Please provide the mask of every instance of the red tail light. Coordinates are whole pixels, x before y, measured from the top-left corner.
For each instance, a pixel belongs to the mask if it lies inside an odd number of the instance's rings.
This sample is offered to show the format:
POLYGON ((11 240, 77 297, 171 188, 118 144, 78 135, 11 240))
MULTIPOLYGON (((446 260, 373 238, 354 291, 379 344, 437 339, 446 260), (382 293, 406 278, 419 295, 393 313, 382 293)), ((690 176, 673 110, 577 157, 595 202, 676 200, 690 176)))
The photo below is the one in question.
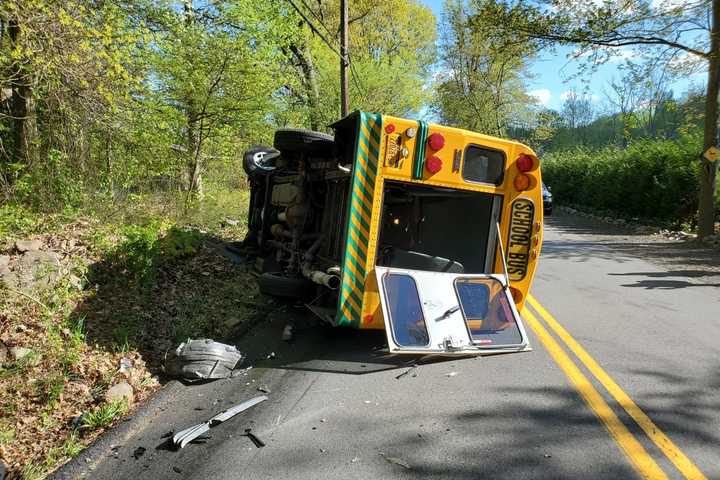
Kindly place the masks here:
POLYGON ((445 141, 443 135, 439 133, 432 133, 428 138, 427 143, 430 148, 434 151, 438 151, 443 148, 445 141))
POLYGON ((534 163, 533 159, 529 156, 525 154, 521 154, 516 161, 517 168, 522 172, 527 172, 533 169, 534 163))
POLYGON ((431 174, 435 174, 439 172, 442 168, 442 160, 436 156, 432 156, 426 160, 425 167, 431 174))

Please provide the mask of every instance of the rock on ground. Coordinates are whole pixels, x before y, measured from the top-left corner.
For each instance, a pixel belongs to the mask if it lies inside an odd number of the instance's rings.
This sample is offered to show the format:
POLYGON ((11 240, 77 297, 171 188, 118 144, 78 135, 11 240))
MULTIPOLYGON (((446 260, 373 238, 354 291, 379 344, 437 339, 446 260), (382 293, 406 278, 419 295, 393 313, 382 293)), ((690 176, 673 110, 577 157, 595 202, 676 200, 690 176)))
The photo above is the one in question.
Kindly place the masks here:
POLYGON ((17 240, 15 243, 15 247, 19 252, 24 253, 31 251, 36 251, 41 249, 42 243, 40 240, 17 240))
POLYGON ((31 349, 24 347, 13 347, 9 350, 11 355, 15 361, 19 361, 28 356, 32 351, 31 349))
POLYGON ((132 404, 134 399, 134 393, 131 385, 127 382, 123 381, 113 386, 108 389, 105 395, 105 400, 110 403, 123 400, 127 401, 128 405, 132 404))
POLYGON ((56 253, 52 252, 36 250, 28 250, 12 264, 12 269, 10 268, 10 258, 0 258, 0 282, 7 284, 10 288, 18 288, 24 291, 29 291, 39 289, 46 289, 55 285, 60 277, 60 258, 56 253))

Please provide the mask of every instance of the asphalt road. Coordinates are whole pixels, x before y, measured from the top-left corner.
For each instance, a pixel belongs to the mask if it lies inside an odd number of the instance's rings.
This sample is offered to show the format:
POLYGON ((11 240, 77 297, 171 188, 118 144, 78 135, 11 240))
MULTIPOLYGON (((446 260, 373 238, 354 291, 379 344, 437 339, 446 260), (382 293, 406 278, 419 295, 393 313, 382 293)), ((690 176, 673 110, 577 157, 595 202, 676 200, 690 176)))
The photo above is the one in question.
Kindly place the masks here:
POLYGON ((59 478, 142 479, 265 479, 370 478, 545 479, 720 478, 720 271, 715 253, 685 248, 671 242, 652 242, 573 217, 549 218, 543 251, 532 294, 537 303, 524 313, 534 352, 504 356, 423 362, 398 379, 414 360, 383 355, 384 336, 365 332, 327 331, 311 328, 299 331, 293 344, 284 344, 279 337, 287 318, 299 318, 300 310, 282 309, 238 343, 254 367, 247 375, 207 384, 172 388, 133 424, 60 473, 59 478), (168 450, 164 434, 203 421, 228 406, 258 394, 258 386, 270 390, 270 400, 211 430, 211 439, 178 451, 168 450), (242 433, 248 427, 268 444, 259 449, 242 433))

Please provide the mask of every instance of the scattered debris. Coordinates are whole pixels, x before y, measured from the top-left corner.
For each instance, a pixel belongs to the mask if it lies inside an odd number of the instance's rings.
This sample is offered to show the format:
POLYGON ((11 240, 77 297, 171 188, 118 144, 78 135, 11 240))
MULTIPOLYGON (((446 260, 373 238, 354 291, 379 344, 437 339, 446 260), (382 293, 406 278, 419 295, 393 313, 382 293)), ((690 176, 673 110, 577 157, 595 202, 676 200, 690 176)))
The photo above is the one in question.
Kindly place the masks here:
POLYGON ((548 453, 544 454, 544 458, 552 458, 552 455, 550 454, 546 454, 548 453))
POLYGON ((380 453, 380 457, 381 456, 388 462, 392 464, 398 465, 406 469, 410 469, 412 467, 407 462, 399 458, 386 456, 384 453, 380 453))
POLYGON ((327 420, 323 418, 321 419, 320 420, 321 423, 325 423, 326 421, 327 420))
POLYGON ((411 373, 412 373, 412 377, 417 377, 417 375, 416 371, 417 365, 413 365, 405 371, 401 373, 394 378, 399 379, 411 373))
POLYGON ((268 399, 268 396, 262 395, 249 400, 224 411, 216 415, 205 422, 188 428, 177 433, 173 437, 173 444, 178 448, 184 448, 188 443, 209 431, 209 429, 258 404, 268 399))
POLYGON ((133 363, 131 359, 124 357, 120 359, 118 373, 124 376, 129 376, 130 372, 131 368, 132 370, 133 363))
POLYGON ((261 440, 254 434, 253 435, 252 430, 251 428, 247 428, 246 430, 245 428, 245 434, 242 436, 247 436, 254 444, 257 448, 261 448, 265 446, 265 443, 261 440))
POLYGON ((275 352, 273 352, 269 353, 266 357, 266 359, 272 359, 276 358, 276 356, 275 352))
POLYGON ((351 463, 356 463, 360 460, 359 459, 358 457, 354 457, 351 461, 351 463))
POLYGON ((109 388, 105 394, 105 400, 109 403, 125 400, 130 405, 134 402, 134 392, 132 386, 127 382, 123 381, 109 388))
POLYGON ((445 376, 448 377, 453 377, 458 375, 458 372, 453 371, 453 372, 446 373, 445 376))
POLYGON ((133 451, 133 455, 132 455, 135 460, 137 460, 141 457, 143 456, 146 451, 146 448, 141 446, 139 447, 138 447, 133 451))
POLYGON ((323 448, 320 448, 320 453, 325 454, 323 453, 327 453, 327 450, 323 448))
POLYGON ((290 323, 284 327, 282 334, 282 340, 288 342, 292 340, 293 338, 293 327, 290 323))
POLYGON ((248 366, 247 368, 234 370, 231 375, 231 378, 238 377, 236 376, 243 375, 247 375, 249 371, 253 368, 252 366, 248 366))
POLYGON ((366 404, 370 404, 373 403, 369 400, 366 400, 362 403, 366 404))
POLYGON ((257 386, 257 391, 268 394, 272 392, 271 391, 266 385, 262 385, 258 387, 257 386))
POLYGON ((232 376, 232 372, 242 360, 242 355, 236 347, 220 343, 210 339, 201 339, 193 340, 189 339, 174 350, 167 353, 165 359, 165 371, 169 376, 180 377, 189 381, 224 378, 232 376))
POLYGON ((174 466, 173 467, 173 471, 179 474, 182 473, 182 469, 178 468, 180 467, 174 466))

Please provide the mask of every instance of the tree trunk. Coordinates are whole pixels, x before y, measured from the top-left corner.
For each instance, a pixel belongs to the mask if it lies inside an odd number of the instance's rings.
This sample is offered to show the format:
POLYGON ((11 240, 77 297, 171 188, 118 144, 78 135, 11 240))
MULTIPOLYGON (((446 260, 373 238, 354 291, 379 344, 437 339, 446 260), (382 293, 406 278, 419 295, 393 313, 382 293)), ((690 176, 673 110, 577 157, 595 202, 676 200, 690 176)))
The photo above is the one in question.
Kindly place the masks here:
POLYGON ((299 68, 302 74, 302 82, 305 89, 305 93, 307 100, 307 105, 309 112, 310 130, 319 130, 320 125, 319 110, 319 88, 317 82, 317 76, 312 57, 307 46, 300 48, 295 45, 291 45, 290 49, 295 58, 296 64, 299 68))
MULTIPOLYGON (((712 12, 713 18, 711 34, 711 47, 708 68, 708 78, 705 107, 703 152, 712 146, 717 146, 718 118, 718 100, 720 89, 720 0, 712 0, 712 12)), ((698 217, 699 237, 703 238, 714 233, 714 197, 716 182, 716 164, 702 157, 700 169, 700 181, 698 217)))
MULTIPOLYGON (((15 161, 28 165, 36 164, 38 135, 35 105, 32 88, 31 79, 19 61, 16 59, 11 69, 11 86, 12 90, 11 105, 11 110, 13 118, 13 145, 15 161)), ((8 24, 8 32, 11 44, 19 42, 21 33, 21 29, 16 20, 10 20, 8 24)))

